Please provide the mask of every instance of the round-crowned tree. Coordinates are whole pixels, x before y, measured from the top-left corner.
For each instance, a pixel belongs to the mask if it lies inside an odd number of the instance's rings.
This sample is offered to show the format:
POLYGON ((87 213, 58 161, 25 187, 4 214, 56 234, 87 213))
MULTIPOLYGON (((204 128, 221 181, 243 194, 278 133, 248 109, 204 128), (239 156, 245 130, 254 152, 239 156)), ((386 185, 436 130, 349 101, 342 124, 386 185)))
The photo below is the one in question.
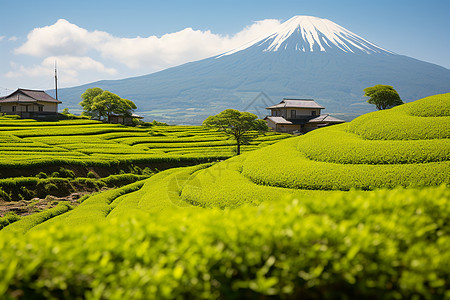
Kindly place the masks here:
POLYGON ((365 88, 364 91, 365 92, 364 96, 371 98, 367 100, 368 103, 376 105, 378 110, 382 110, 394 107, 395 106, 403 104, 403 102, 400 97, 396 90, 392 86, 386 85, 374 85, 376 86, 365 88))
POLYGON ((254 114, 247 112, 242 112, 232 109, 227 109, 216 115, 209 117, 203 121, 203 125, 207 127, 216 129, 233 137, 236 141, 237 149, 236 154, 240 155, 240 146, 249 142, 260 134, 268 131, 269 129, 265 121, 260 119, 254 114))

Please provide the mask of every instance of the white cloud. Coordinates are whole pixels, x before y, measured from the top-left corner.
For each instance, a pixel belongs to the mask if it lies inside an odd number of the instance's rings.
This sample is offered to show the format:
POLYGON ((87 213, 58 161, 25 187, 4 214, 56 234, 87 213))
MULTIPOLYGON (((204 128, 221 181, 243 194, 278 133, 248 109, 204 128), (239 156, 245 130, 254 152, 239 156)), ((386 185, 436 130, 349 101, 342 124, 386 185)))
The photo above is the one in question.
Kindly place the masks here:
POLYGON ((8 41, 10 41, 14 42, 18 40, 19 39, 15 36, 12 36, 8 38, 7 37, 3 35, 4 36, 0 36, 0 41, 5 40, 6 40, 6 37, 8 41))
POLYGON ((15 54, 24 54, 38 57, 54 55, 83 55, 87 53, 89 49, 96 45, 96 44, 103 43, 111 37, 108 33, 98 31, 90 32, 82 28, 63 19, 59 19, 56 23, 52 25, 34 29, 28 34, 26 42, 15 50, 15 54))
POLYGON ((106 68, 103 64, 88 57, 66 56, 51 56, 46 58, 38 65, 34 65, 29 67, 21 65, 15 63, 11 63, 11 69, 14 69, 4 75, 8 78, 21 78, 25 77, 38 78, 46 77, 51 78, 54 73, 55 62, 57 62, 58 68, 58 72, 60 72, 60 76, 64 78, 64 84, 75 84, 79 82, 78 76, 84 72, 95 73, 99 75, 116 75, 118 71, 113 68, 106 68))
POLYGON ((130 68, 135 69, 141 69, 144 67, 151 71, 158 70, 190 61, 198 60, 222 53, 264 36, 269 32, 273 31, 281 23, 277 20, 266 20, 257 22, 232 36, 224 36, 215 34, 210 31, 193 30, 191 27, 174 33, 166 34, 160 37, 152 36, 145 38, 114 38, 97 47, 104 57, 111 59, 126 65, 130 68))
POLYGON ((73 56, 81 56, 96 52, 104 58, 124 65, 131 69, 149 72, 192 61, 220 54, 261 37, 272 31, 281 23, 277 20, 269 19, 255 22, 233 36, 215 34, 208 30, 204 31, 187 28, 174 33, 169 33, 159 37, 155 36, 128 38, 115 37, 108 33, 100 31, 89 31, 60 18, 54 25, 37 28, 30 32, 25 43, 16 49, 15 53, 39 57, 68 55, 73 56))
MULTIPOLYGON (((276 29, 280 24, 279 20, 268 19, 255 22, 234 35, 222 35, 213 33, 209 30, 204 31, 187 28, 177 32, 165 34, 159 37, 155 36, 128 38, 117 37, 102 31, 89 31, 65 20, 61 19, 52 25, 33 29, 28 35, 26 41, 14 50, 15 55, 25 55, 42 60, 32 65, 12 65, 9 72, 4 75, 8 78, 15 78, 22 83, 25 79, 34 80, 40 76, 53 76, 55 58, 58 62, 58 69, 61 75, 61 83, 66 86, 73 84, 80 84, 102 79, 110 79, 117 78, 119 73, 117 69, 109 67, 113 65, 120 70, 120 77, 133 76, 155 72, 170 67, 220 54, 241 46, 249 42, 267 35, 276 29)), ((8 39, 15 41, 17 37, 12 37, 8 39)), ((0 40, 7 38, 2 36, 0 40)))

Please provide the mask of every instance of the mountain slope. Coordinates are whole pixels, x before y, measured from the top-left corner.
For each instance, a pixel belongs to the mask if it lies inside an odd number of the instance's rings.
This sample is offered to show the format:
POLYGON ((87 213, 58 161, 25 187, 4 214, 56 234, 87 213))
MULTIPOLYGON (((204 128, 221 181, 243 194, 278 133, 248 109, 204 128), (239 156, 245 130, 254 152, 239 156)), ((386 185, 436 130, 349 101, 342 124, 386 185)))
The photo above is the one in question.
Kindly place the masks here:
POLYGON ((340 26, 328 20, 304 16, 296 16, 282 24, 278 30, 257 41, 218 56, 186 64, 148 75, 120 80, 97 82, 60 91, 60 97, 64 102, 63 107, 76 108, 81 95, 86 88, 96 86, 109 90, 134 101, 138 107, 138 112, 150 120, 155 119, 176 123, 199 123, 208 116, 227 108, 233 108, 255 112, 262 116, 266 113, 264 107, 277 102, 284 97, 303 97, 314 98, 326 108, 326 113, 342 113, 341 118, 350 118, 375 109, 362 98, 364 88, 378 84, 394 85, 404 101, 412 101, 426 96, 450 91, 450 70, 439 66, 396 54, 375 45, 340 26))

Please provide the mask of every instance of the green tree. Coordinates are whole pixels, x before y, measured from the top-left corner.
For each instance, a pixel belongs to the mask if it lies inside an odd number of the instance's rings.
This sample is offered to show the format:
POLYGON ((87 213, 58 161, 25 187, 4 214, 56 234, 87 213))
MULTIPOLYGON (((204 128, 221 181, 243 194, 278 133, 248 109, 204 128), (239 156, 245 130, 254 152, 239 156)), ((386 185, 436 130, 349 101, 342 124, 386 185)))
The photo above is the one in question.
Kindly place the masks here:
POLYGON ((231 136, 236 140, 237 148, 237 155, 240 155, 240 148, 242 144, 246 144, 258 136, 258 135, 268 131, 269 129, 265 121, 260 119, 254 114, 247 112, 241 112, 237 110, 227 109, 214 116, 209 116, 203 123, 204 126, 216 129, 225 133, 231 136))
POLYGON ((94 103, 94 98, 102 94, 103 92, 104 91, 100 88, 96 87, 94 88, 90 88, 85 91, 81 96, 82 100, 79 104, 83 107, 83 115, 87 115, 96 118, 100 119, 101 117, 100 112, 95 110, 93 107, 94 103))
POLYGON ((102 119, 106 118, 109 123, 111 120, 111 116, 115 114, 123 116, 132 116, 133 110, 137 108, 135 104, 130 100, 124 99, 113 93, 108 91, 104 91, 99 88, 93 88, 88 90, 82 95, 83 101, 79 103, 83 108, 85 114, 102 119))
POLYGON ((111 116, 114 113, 118 110, 119 104, 121 98, 117 95, 108 91, 104 91, 103 93, 95 97, 94 100, 92 107, 94 110, 98 111, 100 116, 103 117, 107 118, 107 121, 110 122, 111 116))
POLYGON ((383 110, 395 106, 403 104, 403 102, 400 97, 396 90, 392 86, 386 85, 374 85, 376 86, 365 88, 364 90, 365 94, 363 95, 371 98, 367 100, 368 103, 376 105, 378 110, 383 110))

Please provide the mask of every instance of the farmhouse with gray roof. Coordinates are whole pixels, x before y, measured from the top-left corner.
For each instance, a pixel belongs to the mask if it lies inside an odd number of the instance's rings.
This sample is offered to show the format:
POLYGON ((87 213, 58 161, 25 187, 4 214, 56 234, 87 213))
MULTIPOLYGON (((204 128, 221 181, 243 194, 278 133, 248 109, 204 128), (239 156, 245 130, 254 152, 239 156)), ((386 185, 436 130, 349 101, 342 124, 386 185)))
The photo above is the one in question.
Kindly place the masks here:
POLYGON ((14 115, 18 115, 24 118, 37 118, 51 116, 56 116, 58 111, 58 104, 63 103, 44 92, 46 91, 39 90, 19 89, 9 95, 4 97, 0 97, 0 114, 14 115))
POLYGON ((265 118, 269 127, 278 132, 287 132, 291 133, 296 131, 303 133, 322 127, 346 122, 345 121, 331 116, 327 114, 321 115, 321 110, 325 108, 312 99, 300 99, 284 98, 280 103, 266 108, 271 110, 271 115, 265 118))

